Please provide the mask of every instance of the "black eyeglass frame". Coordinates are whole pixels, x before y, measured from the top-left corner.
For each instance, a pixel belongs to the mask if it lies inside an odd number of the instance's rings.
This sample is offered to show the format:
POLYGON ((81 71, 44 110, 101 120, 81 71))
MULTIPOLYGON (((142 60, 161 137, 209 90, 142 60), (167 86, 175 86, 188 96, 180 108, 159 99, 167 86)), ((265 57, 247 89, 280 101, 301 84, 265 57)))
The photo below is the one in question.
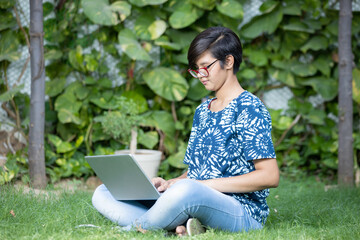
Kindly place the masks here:
POLYGON ((218 61, 218 59, 216 59, 216 60, 207 66, 202 68, 197 69, 199 70, 188 69, 188 71, 193 77, 198 78, 199 78, 198 75, 199 73, 202 77, 206 77, 210 75, 209 74, 208 68, 210 68, 214 63, 218 61), (204 69, 205 70, 207 74, 206 75, 199 71, 202 69, 204 69), (197 73, 196 74, 196 75, 193 74, 197 73))

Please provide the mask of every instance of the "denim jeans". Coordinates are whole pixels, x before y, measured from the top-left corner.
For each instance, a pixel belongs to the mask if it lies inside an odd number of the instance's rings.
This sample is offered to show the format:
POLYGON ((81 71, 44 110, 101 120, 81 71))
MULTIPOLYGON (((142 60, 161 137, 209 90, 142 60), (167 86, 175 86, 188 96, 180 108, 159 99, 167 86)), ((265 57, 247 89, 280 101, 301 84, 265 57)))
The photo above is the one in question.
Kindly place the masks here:
POLYGON ((261 229, 262 225, 247 214, 240 202, 229 196, 219 192, 199 182, 188 179, 184 179, 177 182, 162 194, 158 200, 147 206, 139 201, 121 201, 115 200, 104 185, 100 185, 95 191, 92 200, 93 206, 104 216, 128 230, 134 229, 139 226, 144 229, 149 229, 154 230, 158 229, 173 230, 178 226, 183 224, 191 217, 199 219, 203 225, 213 228, 232 232, 247 231, 253 229, 261 229))

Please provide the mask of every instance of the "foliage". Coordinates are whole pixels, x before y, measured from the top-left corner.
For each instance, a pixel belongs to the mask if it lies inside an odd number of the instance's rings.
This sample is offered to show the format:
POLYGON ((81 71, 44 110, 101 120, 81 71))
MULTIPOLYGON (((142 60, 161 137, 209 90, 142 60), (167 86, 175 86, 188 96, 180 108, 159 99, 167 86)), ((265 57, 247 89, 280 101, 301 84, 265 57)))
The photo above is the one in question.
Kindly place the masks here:
POLYGON ((115 139, 123 139, 127 144, 131 134, 131 129, 139 124, 141 119, 139 115, 138 116, 137 105, 132 101, 127 101, 123 97, 119 97, 119 105, 120 109, 117 111, 113 111, 105 112, 104 116, 98 117, 93 120, 101 122, 102 127, 105 133, 109 135, 115 139))
MULTIPOLYGON (((260 14, 243 23, 244 7, 249 1, 218 0, 186 0, 182 1, 168 0, 142 0, 118 1, 76 0, 57 6, 48 2, 44 3, 44 17, 46 72, 46 93, 49 98, 46 104, 46 161, 48 174, 54 181, 62 177, 73 176, 88 176, 92 173, 90 168, 84 161, 84 156, 90 154, 109 154, 124 146, 104 133, 100 122, 94 121, 108 111, 117 111, 117 97, 123 96, 133 100, 138 106, 144 118, 138 140, 141 146, 160 149, 165 152, 167 159, 161 164, 160 175, 170 177, 172 172, 181 172, 184 167, 181 163, 192 124, 192 119, 196 106, 209 94, 198 81, 187 74, 187 48, 196 34, 210 26, 221 25, 231 28, 240 36, 244 47, 243 61, 238 76, 243 87, 260 97, 270 89, 288 87, 293 95, 286 109, 270 109, 273 122, 273 138, 280 167, 289 174, 303 171, 331 177, 337 173, 337 93, 338 63, 337 46, 338 12, 329 1, 303 0, 266 1, 260 6, 260 14)), ((1 41, 7 41, 4 48, 0 43, 0 58, 2 63, 11 61, 17 57, 15 44, 25 44, 21 33, 17 29, 11 8, 14 4, 1 4, 1 17, 6 20, 0 24, 1 41)), ((353 12, 352 38, 354 58, 354 131, 359 131, 359 96, 360 62, 359 58, 360 16, 358 12, 353 12)), ((2 73, 1 94, 5 94, 11 89, 5 87, 2 73)), ((12 97, 18 90, 13 88, 12 97)), ((360 148, 357 144, 355 150, 359 152, 360 148)))

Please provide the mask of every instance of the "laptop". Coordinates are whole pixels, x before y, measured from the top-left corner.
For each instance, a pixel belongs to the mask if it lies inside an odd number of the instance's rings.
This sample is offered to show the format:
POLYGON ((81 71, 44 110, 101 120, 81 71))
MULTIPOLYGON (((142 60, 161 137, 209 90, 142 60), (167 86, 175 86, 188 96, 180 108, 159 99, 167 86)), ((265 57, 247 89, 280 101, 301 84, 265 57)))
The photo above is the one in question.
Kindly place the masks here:
POLYGON ((85 158, 96 174, 105 185, 115 199, 120 200, 155 200, 159 198, 160 194, 135 160, 131 154, 118 154, 114 155, 85 156, 85 158))

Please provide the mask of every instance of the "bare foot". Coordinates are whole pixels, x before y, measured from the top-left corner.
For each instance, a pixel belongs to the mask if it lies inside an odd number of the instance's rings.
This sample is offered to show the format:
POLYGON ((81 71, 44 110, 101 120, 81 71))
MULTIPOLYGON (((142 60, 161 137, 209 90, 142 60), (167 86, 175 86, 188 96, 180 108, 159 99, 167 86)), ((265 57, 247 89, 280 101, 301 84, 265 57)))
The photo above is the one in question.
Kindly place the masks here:
POLYGON ((175 232, 178 236, 187 236, 187 232, 185 226, 177 226, 175 232))

